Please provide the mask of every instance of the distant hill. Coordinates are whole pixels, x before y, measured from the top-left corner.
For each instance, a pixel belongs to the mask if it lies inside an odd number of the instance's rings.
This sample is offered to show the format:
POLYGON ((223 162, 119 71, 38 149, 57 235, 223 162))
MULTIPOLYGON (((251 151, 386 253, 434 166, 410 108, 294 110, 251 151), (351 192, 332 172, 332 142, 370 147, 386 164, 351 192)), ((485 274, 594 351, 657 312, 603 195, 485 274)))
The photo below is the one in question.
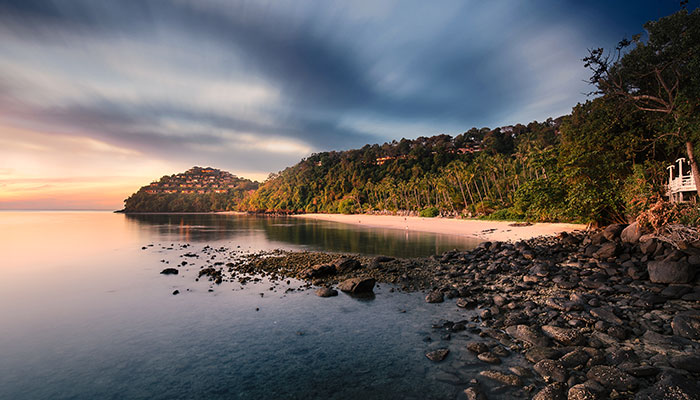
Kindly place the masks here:
POLYGON ((238 177, 228 172, 209 167, 199 167, 195 166, 183 173, 165 176, 140 189, 125 200, 124 212, 203 212, 232 210, 237 208, 240 202, 258 188, 258 182, 238 177))

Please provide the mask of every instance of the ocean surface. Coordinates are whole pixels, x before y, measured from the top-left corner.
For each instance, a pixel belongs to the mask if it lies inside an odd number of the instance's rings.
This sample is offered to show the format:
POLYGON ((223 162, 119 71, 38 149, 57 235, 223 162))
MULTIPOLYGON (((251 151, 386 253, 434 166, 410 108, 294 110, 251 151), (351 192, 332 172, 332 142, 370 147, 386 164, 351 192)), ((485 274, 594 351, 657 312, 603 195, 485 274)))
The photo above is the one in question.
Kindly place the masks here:
POLYGON ((128 215, 105 212, 4 212, 0 214, 0 399, 434 399, 457 398, 479 369, 479 362, 463 348, 470 337, 462 331, 447 340, 430 326, 445 317, 457 322, 474 314, 457 308, 451 300, 441 304, 425 304, 422 294, 393 292, 390 285, 378 285, 374 299, 355 299, 342 293, 336 298, 318 298, 311 290, 297 291, 302 283, 292 280, 276 289, 265 279, 247 284, 225 282, 220 285, 195 280, 199 267, 212 260, 182 258, 186 252, 198 252, 205 246, 243 251, 275 249, 311 250, 411 257, 433 255, 452 248, 473 248, 475 241, 441 235, 366 228, 305 219, 217 215, 128 215), (445 362, 431 363, 425 356, 426 351, 445 346, 452 350, 445 362), (176 276, 162 276, 159 271, 187 259, 190 263, 176 276))

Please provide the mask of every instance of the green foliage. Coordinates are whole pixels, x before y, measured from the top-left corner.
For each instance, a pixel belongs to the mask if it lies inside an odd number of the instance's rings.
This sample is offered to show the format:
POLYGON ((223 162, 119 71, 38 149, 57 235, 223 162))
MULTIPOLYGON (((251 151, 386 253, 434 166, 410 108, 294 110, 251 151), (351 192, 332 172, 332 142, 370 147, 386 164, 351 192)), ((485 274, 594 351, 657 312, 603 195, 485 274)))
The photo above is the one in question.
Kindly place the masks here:
POLYGON ((485 220, 508 221, 521 221, 525 219, 525 215, 517 211, 514 207, 498 210, 488 215, 481 217, 481 219, 485 220))
POLYGON ((428 207, 420 211, 419 216, 422 217, 429 218, 433 218, 438 216, 440 212, 438 208, 436 207, 428 207))

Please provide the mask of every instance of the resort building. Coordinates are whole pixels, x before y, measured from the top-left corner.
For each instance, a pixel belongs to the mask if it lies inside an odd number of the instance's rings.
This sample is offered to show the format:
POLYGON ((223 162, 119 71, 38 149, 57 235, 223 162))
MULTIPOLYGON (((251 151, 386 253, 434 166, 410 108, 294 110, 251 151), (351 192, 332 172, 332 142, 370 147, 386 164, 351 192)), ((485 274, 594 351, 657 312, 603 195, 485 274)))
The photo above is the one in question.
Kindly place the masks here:
POLYGON ((688 201, 691 197, 697 193, 697 189, 692 171, 690 165, 685 158, 678 158, 675 164, 668 166, 669 176, 667 187, 667 196, 671 202, 679 202, 688 201))

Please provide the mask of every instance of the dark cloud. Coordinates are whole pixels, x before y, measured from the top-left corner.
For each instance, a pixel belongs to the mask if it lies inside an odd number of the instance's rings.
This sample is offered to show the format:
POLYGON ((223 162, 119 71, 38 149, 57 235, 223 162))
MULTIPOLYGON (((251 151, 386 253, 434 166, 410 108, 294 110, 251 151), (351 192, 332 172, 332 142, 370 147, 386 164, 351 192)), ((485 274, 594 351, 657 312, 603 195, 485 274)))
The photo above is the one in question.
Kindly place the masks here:
MULTIPOLYGON (((219 160, 232 167, 265 170, 279 169, 300 155, 274 155, 275 161, 260 156, 262 152, 237 147, 223 131, 253 134, 262 139, 290 138, 307 144, 314 150, 355 147, 370 142, 441 132, 455 133, 476 126, 522 122, 558 115, 583 99, 585 71, 579 61, 591 43, 612 44, 623 34, 638 32, 643 22, 675 11, 678 2, 639 2, 629 14, 616 2, 590 2, 579 4, 539 1, 523 5, 506 2, 473 3, 445 2, 438 9, 423 2, 399 2, 382 15, 379 3, 293 2, 250 2, 99 0, 54 1, 42 0, 0 0, 0 48, 11 63, 45 69, 50 76, 53 64, 72 66, 71 53, 87 61, 74 72, 68 68, 55 75, 74 84, 79 92, 83 83, 97 88, 112 83, 119 87, 126 78, 113 71, 98 71, 89 76, 82 75, 101 55, 84 54, 94 45, 127 42, 123 64, 136 63, 127 48, 144 44, 164 48, 161 65, 170 65, 185 80, 206 70, 208 75, 245 83, 261 81, 280 93, 273 101, 227 112, 202 106, 194 107, 166 96, 156 99, 139 98, 141 88, 133 87, 134 98, 125 99, 85 89, 79 98, 45 104, 22 97, 29 88, 11 84, 17 77, 0 62, 0 118, 15 125, 80 133, 122 146, 143 148, 161 155, 219 160), (169 50, 179 48, 188 54, 190 64, 182 67, 169 50), (162 120, 182 121, 182 130, 171 132, 162 120), (435 127, 431 132, 406 131, 412 124, 435 127), (42 57, 41 50, 59 47, 63 53, 42 57), (347 15, 352 7, 367 10, 367 15, 347 15), (232 148, 229 154, 206 149, 218 147, 232 148), (31 48, 23 53, 17 48, 31 48)), ((32 94, 48 90, 40 81, 30 83, 32 94)), ((149 71, 156 82, 160 71, 149 71)))

